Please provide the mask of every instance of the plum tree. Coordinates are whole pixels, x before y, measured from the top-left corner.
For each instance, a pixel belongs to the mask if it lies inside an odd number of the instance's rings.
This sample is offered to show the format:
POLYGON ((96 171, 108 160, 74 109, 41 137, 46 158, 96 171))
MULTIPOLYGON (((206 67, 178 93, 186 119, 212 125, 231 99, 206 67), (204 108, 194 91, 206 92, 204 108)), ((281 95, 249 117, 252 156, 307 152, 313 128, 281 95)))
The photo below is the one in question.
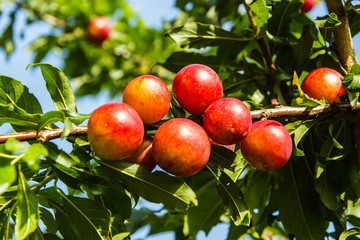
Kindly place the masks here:
POLYGON ((292 140, 287 129, 283 125, 278 122, 271 120, 262 120, 264 121, 259 121, 253 124, 249 133, 240 143, 241 152, 243 156, 251 165, 257 169, 264 171, 272 171, 277 170, 284 166, 289 159, 291 155, 292 151, 292 140))
POLYGON ((212 140, 220 144, 230 145, 238 143, 247 135, 249 130, 251 126, 252 120, 249 110, 243 102, 237 99, 233 98, 224 98, 218 100, 214 102, 206 109, 203 120, 203 125, 206 132, 212 140))
POLYGON ((87 135, 91 146, 97 155, 107 160, 121 160, 134 154, 141 144, 144 136, 144 128, 142 120, 136 111, 131 107, 124 103, 114 102, 105 104, 95 110, 89 118, 87 135))
POLYGON ((221 98, 223 91, 222 83, 219 77, 214 70, 207 66, 200 64, 191 64, 181 69, 176 75, 173 81, 172 86, 172 91, 173 95, 182 108, 188 112, 195 115, 202 115, 210 104, 215 101, 221 98))
POLYGON ((136 78, 131 81, 126 87, 123 94, 123 102, 128 104, 134 108, 137 111, 144 123, 148 123, 147 124, 156 122, 162 119, 167 113, 170 107, 170 94, 167 87, 163 81, 156 77, 151 75, 144 75, 136 78))
MULTIPOLYGON (((218 239, 355 239, 360 233, 359 213, 360 209, 359 126, 360 67, 356 59, 352 37, 359 34, 359 1, 325 0, 328 10, 320 12, 318 7, 310 15, 301 10, 304 0, 210 1, 176 1, 177 18, 164 20, 163 28, 152 26, 145 16, 157 17, 158 5, 150 9, 151 15, 136 14, 131 8, 131 1, 121 0, 83 1, 55 0, 48 5, 39 0, 0 1, 0 55, 5 59, 16 60, 19 55, 24 61, 43 62, 49 59, 59 61, 61 69, 45 63, 29 64, 40 71, 27 72, 25 77, 20 76, 22 61, 3 61, 0 70, 0 153, 0 239, 120 239, 157 238, 153 234, 162 233, 166 239, 218 239), (123 115, 109 109, 95 117, 91 115, 93 103, 120 97, 129 82, 137 77, 150 74, 164 81, 173 95, 171 110, 158 122, 143 124, 138 110, 125 103, 115 103, 135 111, 134 125, 119 121, 123 115), (246 105, 254 124, 233 151, 209 143, 210 136, 198 127, 206 124, 207 110, 223 97, 238 99, 246 105), (299 88, 308 73, 317 68, 334 69, 343 75, 341 84, 310 84, 315 90, 335 91, 328 103, 308 98, 299 88), (111 38, 101 44, 91 44, 86 40, 88 21, 94 16, 106 16, 112 23, 111 38), (150 171, 137 155, 144 145, 147 157, 152 150, 161 166, 150 171), (196 66, 181 77, 182 69, 187 66, 196 66), (80 98, 85 95, 99 94, 99 98, 80 98), (154 137, 151 150, 150 144, 144 134, 154 137), (13 79, 13 68, 20 80, 13 79), (30 52, 23 52, 25 42, 30 52), (197 83, 205 76, 204 85, 197 83), (150 231, 139 231, 144 226, 150 231), (217 231, 219 224, 224 231, 217 231), (112 157, 117 161, 106 161, 112 157)), ((232 116, 220 117, 230 109, 220 108, 214 115, 230 121, 232 116)), ((141 98, 143 92, 139 91, 132 99, 141 98)), ((212 125, 211 129, 221 127, 221 123, 212 125)), ((235 116, 235 123, 245 123, 235 116)))
POLYGON ((164 123, 155 133, 153 143, 153 156, 157 164, 164 170, 176 176, 190 176, 200 171, 205 165, 209 159, 211 147, 209 139, 202 127, 190 120, 179 118, 175 118, 164 123))

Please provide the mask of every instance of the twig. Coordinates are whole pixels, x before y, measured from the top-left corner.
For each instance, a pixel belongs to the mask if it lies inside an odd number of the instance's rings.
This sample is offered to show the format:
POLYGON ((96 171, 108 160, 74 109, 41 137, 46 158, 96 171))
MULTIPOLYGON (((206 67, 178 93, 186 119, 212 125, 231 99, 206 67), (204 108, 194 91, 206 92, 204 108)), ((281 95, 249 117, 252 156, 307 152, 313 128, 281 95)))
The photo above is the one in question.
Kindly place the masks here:
MULTIPOLYGON (((293 107, 283 106, 269 109, 255 110, 250 112, 253 120, 257 121, 264 118, 269 119, 294 118, 299 119, 310 119, 317 118, 324 115, 345 112, 360 111, 360 103, 353 107, 348 103, 332 103, 334 104, 320 105, 314 108, 304 107, 293 107)), ((15 138, 20 141, 36 141, 43 142, 58 138, 61 136, 63 129, 53 129, 47 130, 40 131, 37 135, 37 131, 27 132, 22 132, 0 135, 0 143, 4 143, 10 138, 15 138)), ((87 133, 87 127, 74 125, 69 134, 69 136, 85 136, 87 133)), ((145 130, 148 131, 157 129, 169 119, 165 119, 153 124, 145 124, 145 130)), ((202 117, 189 118, 189 119, 201 125, 202 125, 202 117)))
MULTIPOLYGON (((36 141, 43 142, 60 137, 63 130, 63 129, 59 128, 59 129, 44 130, 37 133, 37 131, 23 132, 12 133, 8 134, 0 135, 0 143, 4 143, 5 142, 10 138, 14 138, 20 141, 36 141)), ((77 136, 86 135, 87 133, 87 127, 83 126, 78 126, 74 125, 69 134, 69 136, 77 136)))

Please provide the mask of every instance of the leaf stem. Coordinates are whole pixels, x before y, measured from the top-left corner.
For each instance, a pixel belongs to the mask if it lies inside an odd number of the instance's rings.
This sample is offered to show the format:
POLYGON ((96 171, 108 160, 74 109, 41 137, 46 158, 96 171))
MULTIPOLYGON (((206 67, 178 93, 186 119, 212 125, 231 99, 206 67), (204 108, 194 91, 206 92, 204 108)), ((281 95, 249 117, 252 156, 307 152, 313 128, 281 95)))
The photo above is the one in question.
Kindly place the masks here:
POLYGON ((22 157, 26 154, 24 153, 22 154, 21 154, 17 156, 15 156, 17 157, 13 159, 10 164, 13 165, 14 165, 22 159, 22 157))

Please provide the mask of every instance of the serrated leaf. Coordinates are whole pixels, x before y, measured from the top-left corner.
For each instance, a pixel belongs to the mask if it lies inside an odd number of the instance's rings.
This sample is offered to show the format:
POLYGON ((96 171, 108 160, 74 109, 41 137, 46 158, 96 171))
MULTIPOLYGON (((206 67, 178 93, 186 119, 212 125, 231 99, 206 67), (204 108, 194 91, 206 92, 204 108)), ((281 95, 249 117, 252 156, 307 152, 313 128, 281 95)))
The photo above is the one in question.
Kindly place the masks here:
POLYGON ((235 225, 250 225, 250 212, 245 202, 243 194, 240 189, 233 181, 228 175, 215 165, 209 162, 206 166, 207 168, 218 182, 217 189, 220 196, 223 202, 225 209, 229 214, 235 225))
POLYGON ((252 40, 248 38, 244 38, 238 35, 220 28, 214 25, 210 24, 206 24, 194 22, 186 22, 185 24, 170 31, 166 34, 173 39, 180 47, 186 47, 197 48, 201 49, 210 46, 216 46, 229 44, 239 42, 246 42, 252 40))
POLYGON ((314 22, 319 28, 333 28, 339 26, 341 23, 338 19, 337 15, 335 13, 331 13, 330 15, 322 17, 318 17, 314 22))
POLYGON ((100 176, 112 176, 113 180, 125 185, 128 190, 137 194, 150 202, 161 203, 166 207, 170 209, 175 209, 184 212, 191 203, 197 205, 197 201, 196 196, 192 189, 184 182, 163 172, 157 171, 150 173, 147 168, 136 164, 132 164, 120 161, 116 162, 110 162, 100 161, 102 167, 95 169, 100 176))
POLYGON ((102 240, 108 239, 109 229, 110 229, 111 215, 108 209, 104 208, 101 204, 95 201, 89 199, 70 196, 66 196, 59 188, 58 191, 62 198, 67 218, 72 228, 77 239, 102 240))
POLYGON ((15 226, 15 235, 16 239, 20 240, 25 239, 33 232, 37 229, 38 225, 39 216, 38 205, 38 200, 36 195, 30 189, 24 176, 20 170, 19 175, 18 193, 17 198, 17 216, 15 226))
POLYGON ((32 66, 38 66, 41 70, 41 72, 46 83, 46 86, 54 103, 57 110, 67 109, 73 112, 77 112, 75 98, 74 94, 68 79, 64 72, 57 68, 49 64, 41 63, 34 64, 30 64, 26 67, 28 68, 32 66))
POLYGON ((251 10, 254 16, 257 26, 259 29, 264 26, 267 22, 271 15, 270 14, 271 7, 265 5, 265 1, 255 1, 251 3, 249 3, 249 5, 251 10))

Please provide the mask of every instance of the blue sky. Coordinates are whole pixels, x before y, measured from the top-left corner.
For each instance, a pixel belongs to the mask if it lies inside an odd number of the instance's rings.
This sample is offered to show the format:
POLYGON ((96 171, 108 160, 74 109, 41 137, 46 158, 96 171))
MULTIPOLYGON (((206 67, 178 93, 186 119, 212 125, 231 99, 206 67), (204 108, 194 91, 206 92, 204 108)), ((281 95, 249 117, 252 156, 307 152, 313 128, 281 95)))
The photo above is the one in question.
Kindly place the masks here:
MULTIPOLYGON (((7 61, 4 52, 0 50, 0 75, 4 75, 9 76, 18 80, 28 87, 30 91, 37 97, 43 108, 43 112, 54 110, 49 94, 43 94, 47 92, 40 71, 35 68, 25 70, 26 66, 31 63, 32 57, 31 53, 26 51, 26 46, 40 35, 49 31, 49 26, 44 23, 33 25, 26 31, 24 40, 16 39, 17 50, 7 61)), ((129 3, 135 11, 137 11, 147 26, 154 27, 160 27, 163 21, 171 20, 177 15, 178 11, 175 7, 175 0, 129 0, 129 3)), ((110 101, 115 101, 121 99, 110 99, 106 93, 101 93, 96 96, 87 96, 77 100, 79 112, 84 113, 89 113, 98 107, 110 101)), ((226 238, 228 230, 228 225, 224 224, 220 224, 212 230, 208 236, 203 233, 198 234, 197 239, 202 240, 220 240, 226 238)), ((309 13, 312 18, 319 16, 323 16, 327 14, 325 3, 322 1, 309 13)), ((61 57, 53 53, 42 62, 46 62, 61 68, 62 62, 61 57)), ((146 238, 149 240, 165 240, 174 239, 173 234, 162 234, 146 238)), ((148 229, 143 229, 131 237, 136 240, 144 239, 148 229)), ((3 15, 0 19, 0 34, 8 24, 3 15)), ((11 130, 8 126, 4 125, 0 127, 0 133, 4 133, 11 130)), ((17 22, 15 30, 18 31, 22 28, 22 21, 17 22)), ((354 38, 354 46, 359 46, 359 37, 354 38)), ((158 210, 158 205, 148 204, 158 210)), ((357 55, 359 55, 359 48, 356 48, 357 55)))

